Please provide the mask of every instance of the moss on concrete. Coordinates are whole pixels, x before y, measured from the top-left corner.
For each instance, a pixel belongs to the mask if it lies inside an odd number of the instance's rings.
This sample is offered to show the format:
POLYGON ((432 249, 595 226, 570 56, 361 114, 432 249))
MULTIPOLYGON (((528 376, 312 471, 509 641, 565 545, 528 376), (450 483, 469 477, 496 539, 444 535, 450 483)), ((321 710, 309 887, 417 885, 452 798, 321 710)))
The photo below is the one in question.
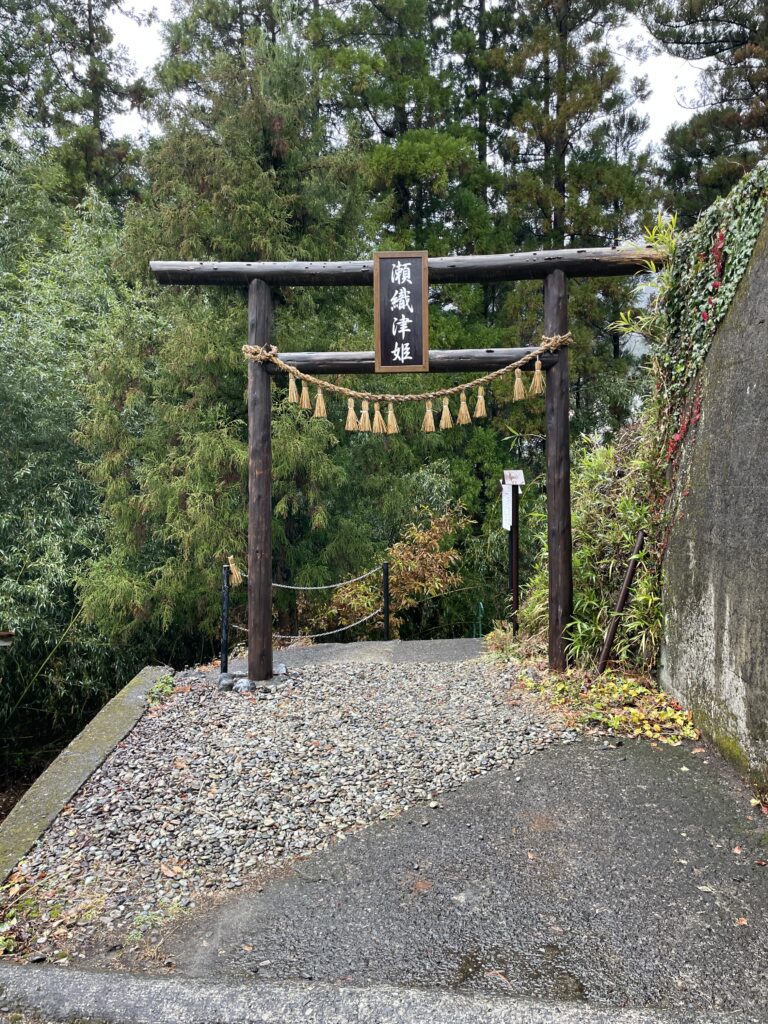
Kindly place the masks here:
POLYGON ((764 396, 768 393, 768 324, 768 224, 761 233, 729 311, 714 338, 701 374, 702 400, 701 418, 693 441, 686 441, 685 471, 680 474, 679 514, 671 530, 664 565, 664 632, 660 668, 660 684, 690 707, 704 733, 759 786, 768 778, 768 627, 768 548, 765 543, 765 510, 768 506, 768 469, 763 440, 768 432, 768 414, 764 396))
POLYGON ((4 880, 20 860, 49 826, 76 792, 134 726, 146 708, 147 694, 160 677, 169 673, 166 667, 146 667, 117 694, 39 777, 0 825, 0 881, 4 880))

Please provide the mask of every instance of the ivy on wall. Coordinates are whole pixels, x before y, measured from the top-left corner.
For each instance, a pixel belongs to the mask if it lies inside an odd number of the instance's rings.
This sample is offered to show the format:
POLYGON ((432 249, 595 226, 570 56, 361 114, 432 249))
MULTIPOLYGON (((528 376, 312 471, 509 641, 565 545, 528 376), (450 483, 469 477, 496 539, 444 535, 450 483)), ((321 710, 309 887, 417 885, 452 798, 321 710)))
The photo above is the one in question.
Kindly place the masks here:
POLYGON ((660 400, 659 418, 668 459, 675 456, 689 428, 692 408, 698 403, 696 383, 716 330, 728 311, 747 267, 768 209, 768 165, 760 165, 740 182, 729 195, 717 201, 703 213, 697 223, 687 233, 677 233, 675 219, 659 217, 655 226, 645 234, 649 242, 666 250, 669 257, 668 263, 657 276, 655 297, 647 309, 626 313, 615 326, 624 333, 641 333, 652 346, 657 394, 660 400))

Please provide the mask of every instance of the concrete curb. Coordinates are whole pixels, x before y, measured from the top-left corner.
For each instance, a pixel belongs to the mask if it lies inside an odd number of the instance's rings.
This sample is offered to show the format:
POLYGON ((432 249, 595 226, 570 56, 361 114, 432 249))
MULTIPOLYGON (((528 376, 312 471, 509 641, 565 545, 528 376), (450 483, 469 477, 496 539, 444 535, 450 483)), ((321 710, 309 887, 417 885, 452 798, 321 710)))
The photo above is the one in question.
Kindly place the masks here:
POLYGON ((161 676, 173 673, 170 668, 159 666, 147 666, 140 672, 108 703, 39 777, 0 825, 0 882, 4 881, 16 865, 49 826, 77 791, 135 725, 145 710, 147 693, 161 676))
POLYGON ((436 991, 379 986, 362 988, 318 983, 259 982, 248 985, 204 982, 176 977, 157 977, 53 967, 36 967, 0 964, 0 997, 2 1008, 43 1014, 47 1021, 89 1020, 93 1024, 263 1024, 473 1024, 615 1024, 689 1024, 695 1018, 696 1024, 761 1024, 761 1018, 751 1014, 696 1011, 694 1018, 689 1011, 598 1008, 581 1002, 555 1003, 461 994, 451 990, 436 991))

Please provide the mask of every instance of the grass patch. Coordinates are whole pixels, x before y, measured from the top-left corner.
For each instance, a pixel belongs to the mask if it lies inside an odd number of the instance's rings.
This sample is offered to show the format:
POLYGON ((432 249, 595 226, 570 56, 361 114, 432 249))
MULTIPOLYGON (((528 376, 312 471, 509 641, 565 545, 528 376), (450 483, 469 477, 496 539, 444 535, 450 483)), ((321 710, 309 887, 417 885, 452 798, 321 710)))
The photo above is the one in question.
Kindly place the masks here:
POLYGON ((147 694, 148 706, 153 707, 158 706, 172 694, 174 690, 174 683, 173 676, 169 674, 160 677, 147 694))

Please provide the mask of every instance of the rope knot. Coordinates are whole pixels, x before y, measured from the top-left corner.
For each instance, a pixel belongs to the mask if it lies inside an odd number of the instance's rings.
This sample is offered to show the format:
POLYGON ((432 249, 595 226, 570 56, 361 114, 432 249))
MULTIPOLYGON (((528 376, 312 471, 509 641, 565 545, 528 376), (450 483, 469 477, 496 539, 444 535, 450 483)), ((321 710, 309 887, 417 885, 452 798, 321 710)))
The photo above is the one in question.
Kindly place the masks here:
POLYGON ((274 361, 278 351, 276 347, 270 344, 262 346, 244 346, 244 352, 255 361, 261 363, 274 361))
POLYGON ((543 335, 541 340, 542 342, 540 348, 544 350, 553 351, 565 346, 572 344, 574 340, 570 330, 566 334, 549 336, 543 335))

